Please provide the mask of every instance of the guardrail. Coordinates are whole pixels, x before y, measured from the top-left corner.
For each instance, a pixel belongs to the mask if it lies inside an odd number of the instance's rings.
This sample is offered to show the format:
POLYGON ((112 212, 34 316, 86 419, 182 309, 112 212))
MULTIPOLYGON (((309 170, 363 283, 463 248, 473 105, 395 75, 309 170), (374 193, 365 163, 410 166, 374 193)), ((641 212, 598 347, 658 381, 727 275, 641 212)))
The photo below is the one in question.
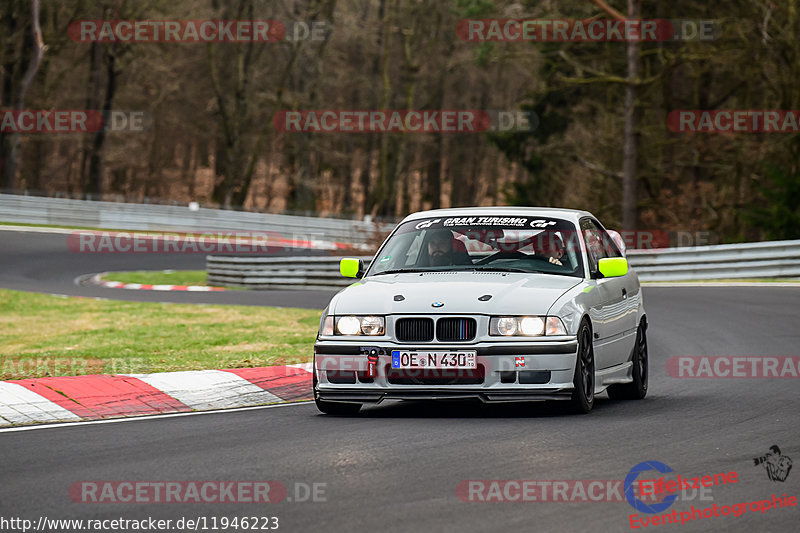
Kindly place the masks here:
MULTIPOLYGON (((0 221, 95 228, 192 233, 225 232, 277 232, 286 238, 331 244, 327 248, 337 248, 340 244, 356 246, 374 245, 393 228, 391 224, 353 220, 258 213, 205 208, 191 209, 187 206, 139 204, 0 194, 0 221)), ((800 240, 649 250, 630 250, 627 255, 631 265, 643 281, 697 280, 727 278, 753 278, 800 277, 800 240)), ((353 281, 338 275, 338 258, 309 257, 289 258, 208 256, 207 263, 210 283, 257 288, 294 288, 329 289, 345 286, 353 281)))
MULTIPOLYGON (((244 287, 255 289, 295 289, 328 290, 347 286, 355 281, 351 278, 343 278, 339 272, 339 257, 252 257, 206 256, 207 281, 209 285, 244 287)), ((372 257, 360 257, 365 263, 365 267, 369 265, 372 257)))
POLYGON ((800 239, 790 241, 777 241, 655 250, 632 250, 627 253, 629 262, 643 281, 662 281, 685 280, 764 278, 800 277, 800 239))
POLYGON ((374 243, 377 238, 385 236, 393 228, 392 224, 366 222, 358 220, 296 216, 204 208, 191 209, 185 206, 137 204, 0 194, 0 221, 21 223, 113 229, 191 233, 231 231, 276 232, 289 239, 358 245, 374 243))
MULTIPOLYGON (((707 279, 800 277, 800 240, 653 250, 629 250, 627 256, 630 264, 636 271, 642 281, 700 280, 707 279)), ((354 280, 339 275, 339 257, 249 257, 207 256, 208 283, 214 285, 248 287, 258 289, 334 289, 350 285, 354 280)), ((372 257, 361 257, 367 266, 372 257)))

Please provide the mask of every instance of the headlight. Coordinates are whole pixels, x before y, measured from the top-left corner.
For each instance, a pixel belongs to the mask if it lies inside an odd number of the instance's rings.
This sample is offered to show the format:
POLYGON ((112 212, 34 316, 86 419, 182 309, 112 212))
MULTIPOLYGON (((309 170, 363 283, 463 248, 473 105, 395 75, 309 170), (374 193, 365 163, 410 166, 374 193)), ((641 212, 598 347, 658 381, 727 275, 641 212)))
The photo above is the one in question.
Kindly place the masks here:
POLYGON ((342 317, 337 317, 335 321, 336 325, 336 332, 341 335, 349 335, 347 336, 362 335, 375 336, 384 335, 385 331, 385 321, 384 317, 378 316, 344 316, 342 317))
POLYGON ((360 320, 354 316, 346 316, 338 319, 337 324, 337 329, 340 334, 345 335, 355 335, 359 334, 361 326, 360 320))
POLYGON ((542 318, 538 317, 524 317, 519 320, 519 327, 521 335, 532 336, 543 335, 545 322, 542 318))
POLYGON ((519 317, 491 317, 490 321, 489 334, 493 336, 531 336, 554 335, 566 335, 566 329, 562 321, 557 317, 521 316, 519 317))
POLYGON ((384 332, 384 321, 382 317, 372 316, 366 316, 361 319, 361 332, 365 335, 369 335, 373 336, 378 335, 382 335, 384 332))
POLYGON ((513 317, 501 317, 497 319, 496 326, 497 334, 505 336, 511 336, 516 334, 518 329, 518 323, 517 318, 513 317))

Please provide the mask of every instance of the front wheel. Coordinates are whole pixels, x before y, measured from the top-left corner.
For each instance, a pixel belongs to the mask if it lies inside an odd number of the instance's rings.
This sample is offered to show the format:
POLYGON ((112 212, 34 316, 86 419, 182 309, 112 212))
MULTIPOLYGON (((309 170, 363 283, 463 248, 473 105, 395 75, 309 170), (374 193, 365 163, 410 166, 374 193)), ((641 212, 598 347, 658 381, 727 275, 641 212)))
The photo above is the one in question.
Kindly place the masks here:
POLYGON ((633 364, 632 373, 632 382, 630 383, 613 385, 608 388, 609 397, 614 400, 638 400, 642 399, 646 396, 648 388, 648 353, 646 333, 647 325, 644 318, 639 325, 632 360, 633 364))
POLYGON ((577 357, 573 382, 574 388, 571 399, 572 408, 577 413, 581 414, 588 413, 592 410, 594 401, 595 375, 595 370, 592 337, 592 332, 588 323, 584 321, 579 328, 578 337, 578 341, 577 357))

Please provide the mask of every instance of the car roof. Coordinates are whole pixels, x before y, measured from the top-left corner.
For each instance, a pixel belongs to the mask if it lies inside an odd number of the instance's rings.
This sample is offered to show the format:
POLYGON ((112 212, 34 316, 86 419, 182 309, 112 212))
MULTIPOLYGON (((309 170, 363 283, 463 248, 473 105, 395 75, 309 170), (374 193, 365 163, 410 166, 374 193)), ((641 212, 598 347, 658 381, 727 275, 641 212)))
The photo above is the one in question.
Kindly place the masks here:
POLYGON ((439 209, 416 212, 409 215, 403 219, 403 222, 416 219, 440 216, 445 217, 451 217, 477 215, 494 216, 502 215, 507 216, 539 216, 566 219, 575 222, 580 218, 586 216, 596 218, 590 212, 580 210, 559 208, 541 207, 499 206, 494 206, 490 207, 470 207, 439 209))

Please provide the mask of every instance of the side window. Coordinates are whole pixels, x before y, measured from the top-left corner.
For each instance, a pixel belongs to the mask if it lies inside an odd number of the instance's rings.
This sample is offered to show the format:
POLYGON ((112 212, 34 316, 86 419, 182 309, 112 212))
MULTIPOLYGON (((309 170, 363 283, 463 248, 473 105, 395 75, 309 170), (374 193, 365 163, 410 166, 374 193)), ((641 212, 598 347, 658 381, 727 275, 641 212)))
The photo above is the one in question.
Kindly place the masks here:
POLYGON ((601 232, 597 226, 593 224, 590 219, 582 219, 580 223, 581 231, 586 248, 589 265, 589 269, 592 274, 598 272, 598 263, 600 259, 607 257, 605 248, 603 245, 603 240, 601 232))
POLYGON ((580 221, 581 232, 586 246, 590 272, 593 274, 598 271, 598 263, 600 259, 605 258, 623 257, 623 255, 610 235, 595 221, 591 219, 585 218, 580 221))
POLYGON ((588 219, 592 226, 598 233, 601 236, 603 249, 606 257, 623 257, 623 255, 610 235, 596 221, 588 219))

